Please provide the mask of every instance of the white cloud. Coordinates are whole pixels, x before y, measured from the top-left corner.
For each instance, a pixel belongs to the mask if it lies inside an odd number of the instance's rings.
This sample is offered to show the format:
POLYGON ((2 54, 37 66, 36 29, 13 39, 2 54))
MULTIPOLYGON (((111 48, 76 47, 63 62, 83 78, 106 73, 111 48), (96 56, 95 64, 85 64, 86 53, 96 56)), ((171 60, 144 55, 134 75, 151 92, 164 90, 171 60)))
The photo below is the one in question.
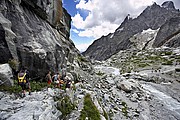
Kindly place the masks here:
POLYGON ((88 43, 84 43, 75 45, 77 49, 81 52, 83 52, 87 49, 90 44, 92 44, 92 42, 88 43))
POLYGON ((76 29, 71 29, 73 32, 78 34, 80 32, 76 29))
POLYGON ((74 0, 74 2, 79 2, 81 0, 74 0))
POLYGON ((85 21, 84 23, 83 19, 79 13, 77 13, 73 18, 72 16, 72 21, 74 26, 78 29, 83 29, 84 27, 85 21))
MULTIPOLYGON (((77 2, 76 8, 80 10, 76 15, 72 17, 72 25, 80 32, 74 31, 81 37, 91 37, 95 39, 97 39, 103 35, 106 35, 115 31, 120 25, 124 19, 129 13, 131 17, 135 17, 141 13, 146 7, 156 2, 161 5, 164 1, 165 0, 110 0, 76 0, 77 2), (84 19, 83 16, 83 12, 86 12, 86 16, 84 19)), ((83 44, 76 46, 79 47, 82 51, 81 47, 86 48, 82 46, 87 46, 87 44, 83 44)), ((173 0, 173 1, 177 3, 177 1, 180 3, 179 0, 173 0)))
POLYGON ((82 31, 79 32, 79 36, 84 37, 91 37, 98 38, 102 36, 102 35, 106 35, 110 33, 110 32, 114 32, 114 28, 117 28, 119 25, 108 22, 103 22, 101 25, 95 26, 91 28, 87 28, 86 30, 82 31))
POLYGON ((77 3, 76 8, 81 10, 81 12, 85 11, 87 12, 88 11, 89 13, 86 18, 83 19, 82 15, 78 12, 75 16, 72 17, 72 25, 78 29, 81 29, 81 31, 79 31, 79 36, 81 36, 92 37, 96 39, 102 36, 102 35, 106 35, 115 31, 115 30, 121 23, 127 14, 131 14, 131 16, 137 15, 138 14, 142 11, 142 7, 152 4, 152 0, 115 0, 111 1, 107 0, 88 0, 87 2, 84 0, 79 0, 78 5, 77 3))

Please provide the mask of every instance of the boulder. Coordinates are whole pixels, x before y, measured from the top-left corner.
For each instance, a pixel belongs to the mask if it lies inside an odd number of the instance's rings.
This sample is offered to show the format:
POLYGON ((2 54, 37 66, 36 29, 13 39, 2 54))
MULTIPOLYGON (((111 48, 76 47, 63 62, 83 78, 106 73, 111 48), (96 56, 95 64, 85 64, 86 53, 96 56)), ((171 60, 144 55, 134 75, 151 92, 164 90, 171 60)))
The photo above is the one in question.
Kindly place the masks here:
POLYGON ((10 66, 8 65, 10 64, 4 64, 0 65, 0 85, 11 86, 15 85, 14 84, 12 70, 10 66))
POLYGON ((130 93, 132 91, 137 89, 138 88, 138 84, 135 80, 131 79, 129 80, 124 80, 120 82, 117 83, 117 88, 126 92, 126 93, 130 93))

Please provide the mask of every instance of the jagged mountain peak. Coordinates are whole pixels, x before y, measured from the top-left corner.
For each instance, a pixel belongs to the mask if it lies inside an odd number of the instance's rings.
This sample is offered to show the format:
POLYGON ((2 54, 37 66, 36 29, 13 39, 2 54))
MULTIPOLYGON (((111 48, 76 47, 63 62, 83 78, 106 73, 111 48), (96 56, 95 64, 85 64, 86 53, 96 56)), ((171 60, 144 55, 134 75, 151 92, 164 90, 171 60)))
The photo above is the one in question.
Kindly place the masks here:
POLYGON ((178 18, 180 14, 179 10, 175 9, 174 4, 173 2, 169 1, 165 2, 164 2, 162 6, 155 3, 150 6, 149 6, 136 18, 130 18, 128 14, 121 24, 109 38, 109 36, 105 36, 102 38, 98 39, 98 43, 96 40, 83 54, 86 56, 90 56, 88 57, 99 60, 105 60, 121 50, 131 49, 133 44, 135 44, 129 39, 132 37, 137 34, 149 29, 154 30, 159 30, 155 39, 153 37, 153 47, 158 47, 165 44, 166 42, 170 42, 171 41, 170 47, 180 46, 180 45, 178 41, 178 37, 176 40, 173 36, 175 35, 179 35, 179 32, 176 31, 180 30, 179 26, 173 27, 174 23, 168 24, 171 18, 178 18), (169 33, 165 33, 165 37, 163 37, 164 35, 164 31, 168 32, 169 33), (166 27, 161 27, 165 24, 167 24, 166 27), (178 33, 171 36, 172 33, 178 33), (170 41, 169 38, 173 38, 170 41), (163 31, 161 34, 159 32, 163 31), (162 30, 162 29, 166 29, 167 30, 162 30), (161 42, 156 42, 159 41, 161 42), (111 44, 106 44, 109 43, 111 44))
POLYGON ((174 3, 171 1, 165 1, 161 6, 165 8, 175 9, 174 3))

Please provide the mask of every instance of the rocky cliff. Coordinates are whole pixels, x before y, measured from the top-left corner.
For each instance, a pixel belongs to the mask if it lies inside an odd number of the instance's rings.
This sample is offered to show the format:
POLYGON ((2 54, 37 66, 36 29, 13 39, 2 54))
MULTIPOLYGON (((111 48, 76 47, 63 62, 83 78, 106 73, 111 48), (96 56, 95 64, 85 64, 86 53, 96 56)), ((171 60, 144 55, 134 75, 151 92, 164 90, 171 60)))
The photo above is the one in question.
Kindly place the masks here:
POLYGON ((45 73, 49 70, 56 71, 63 68, 67 68, 67 64, 73 63, 74 59, 79 53, 79 52, 75 47, 73 43, 69 38, 70 34, 70 28, 71 16, 67 12, 62 6, 62 0, 1 0, 0 3, 0 59, 0 63, 6 63, 11 60, 15 61, 14 65, 15 64, 20 63, 19 66, 24 66, 28 68, 31 73, 32 77, 44 76, 45 73))
MULTIPOLYGON (((158 47, 166 44, 167 46, 174 47, 180 46, 179 41, 179 32, 180 28, 178 24, 178 18, 180 14, 179 10, 175 9, 174 4, 173 2, 169 1, 165 2, 160 6, 155 3, 152 5, 147 7, 138 17, 133 19, 128 15, 124 20, 121 25, 117 28, 115 32, 110 34, 106 36, 104 36, 94 41, 92 45, 89 46, 89 47, 83 54, 97 60, 104 60, 108 58, 119 51, 122 50, 128 49, 133 47, 135 43, 131 40, 130 39, 135 35, 139 33, 143 32, 143 30, 151 29, 152 30, 159 30, 152 44, 153 47, 158 47)), ((147 42, 151 42, 149 41, 147 40, 147 42)))

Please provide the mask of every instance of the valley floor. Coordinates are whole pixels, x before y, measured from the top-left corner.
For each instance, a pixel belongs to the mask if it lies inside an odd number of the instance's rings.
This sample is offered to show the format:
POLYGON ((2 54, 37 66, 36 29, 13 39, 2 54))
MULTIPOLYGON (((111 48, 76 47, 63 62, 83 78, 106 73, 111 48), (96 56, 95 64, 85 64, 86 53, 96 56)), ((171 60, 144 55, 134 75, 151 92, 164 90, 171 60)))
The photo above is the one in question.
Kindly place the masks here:
POLYGON ((36 92, 32 92, 32 95, 27 95, 23 98, 20 98, 12 94, 12 95, 6 93, 0 92, 0 120, 23 120, 52 120, 61 119, 62 112, 57 109, 57 102, 54 97, 64 94, 68 95, 72 101, 76 103, 76 109, 70 113, 66 119, 77 120, 83 107, 83 97, 88 93, 90 93, 93 101, 97 108, 100 112, 102 120, 108 119, 117 120, 131 119, 136 120, 180 120, 180 87, 179 77, 177 76, 178 72, 175 74, 168 74, 169 72, 172 73, 176 68, 180 68, 180 65, 172 66, 163 66, 160 70, 155 72, 147 69, 136 72, 126 73, 122 74, 118 68, 113 67, 106 64, 101 64, 93 66, 96 74, 88 77, 87 78, 84 83, 79 83, 75 84, 76 89, 69 92, 54 88, 53 89, 49 88, 42 91, 36 92))

